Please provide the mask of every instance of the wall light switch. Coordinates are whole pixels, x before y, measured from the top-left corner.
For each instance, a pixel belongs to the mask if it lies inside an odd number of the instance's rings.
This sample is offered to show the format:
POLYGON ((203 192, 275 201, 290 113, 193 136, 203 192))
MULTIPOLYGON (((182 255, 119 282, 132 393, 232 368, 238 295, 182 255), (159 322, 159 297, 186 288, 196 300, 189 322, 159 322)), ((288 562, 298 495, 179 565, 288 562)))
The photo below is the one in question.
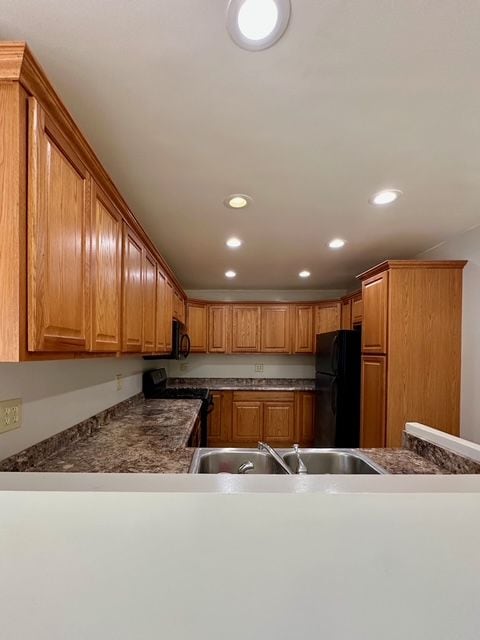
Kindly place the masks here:
POLYGON ((22 402, 21 398, 0 401, 0 433, 6 432, 21 427, 22 407, 22 402))
POLYGON ((264 364, 262 363, 259 363, 255 364, 255 371, 256 373, 260 373, 264 372, 264 364))
POLYGON ((116 387, 117 391, 120 391, 123 387, 123 378, 122 374, 116 374, 115 378, 116 380, 116 387))

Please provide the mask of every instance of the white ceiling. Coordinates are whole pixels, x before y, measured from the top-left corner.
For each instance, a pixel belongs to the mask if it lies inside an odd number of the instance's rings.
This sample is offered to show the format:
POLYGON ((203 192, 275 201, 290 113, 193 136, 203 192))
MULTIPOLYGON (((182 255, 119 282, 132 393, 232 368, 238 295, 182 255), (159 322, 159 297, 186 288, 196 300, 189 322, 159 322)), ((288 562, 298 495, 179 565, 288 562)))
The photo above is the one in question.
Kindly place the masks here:
POLYGON ((469 0, 292 0, 292 19, 284 38, 271 49, 254 53, 235 47, 224 28, 226 0, 0 0, 0 39, 26 39, 95 150, 149 234, 187 288, 336 288, 350 285, 353 275, 382 259, 410 257, 480 222, 480 2, 469 0), (367 203, 371 193, 387 185, 404 190, 404 197, 391 208, 377 209, 367 203), (250 193, 254 202, 245 212, 229 212, 222 203, 227 194, 237 192, 250 193), (226 237, 236 234, 244 240, 244 247, 234 252, 224 247, 226 237), (333 252, 325 244, 336 235, 349 240, 345 249, 333 252), (234 268, 239 276, 231 283, 222 276, 226 268, 234 268), (313 273, 309 281, 301 282, 296 273, 305 267, 313 273))

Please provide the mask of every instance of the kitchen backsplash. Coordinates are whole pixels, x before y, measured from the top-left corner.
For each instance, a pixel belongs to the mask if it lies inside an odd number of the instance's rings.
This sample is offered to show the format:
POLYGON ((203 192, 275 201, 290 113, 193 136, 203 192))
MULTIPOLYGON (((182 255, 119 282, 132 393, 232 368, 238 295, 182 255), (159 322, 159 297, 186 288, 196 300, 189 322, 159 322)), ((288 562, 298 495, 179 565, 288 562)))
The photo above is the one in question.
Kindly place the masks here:
POLYGON ((292 378, 296 379, 315 378, 314 355, 276 355, 254 354, 250 355, 192 354, 186 360, 162 362, 162 366, 166 366, 169 377, 191 377, 202 378, 206 377, 225 378, 292 378))

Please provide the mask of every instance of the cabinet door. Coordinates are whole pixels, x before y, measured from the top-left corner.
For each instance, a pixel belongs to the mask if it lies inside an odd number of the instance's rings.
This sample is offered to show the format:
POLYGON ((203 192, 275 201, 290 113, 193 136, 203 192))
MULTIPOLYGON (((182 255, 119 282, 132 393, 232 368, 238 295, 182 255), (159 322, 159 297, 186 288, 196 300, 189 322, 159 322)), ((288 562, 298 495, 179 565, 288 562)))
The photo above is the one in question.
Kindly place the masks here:
POLYGON ((273 402, 263 402, 263 438, 265 442, 292 445, 295 438, 295 415, 293 402, 285 402, 273 401, 273 402))
POLYGON ((294 353, 313 353, 314 349, 313 338, 313 307, 310 305, 295 305, 294 312, 294 344, 293 349, 294 353))
POLYGON ((207 308, 206 304, 196 303, 187 303, 187 328, 191 343, 191 353, 206 353, 207 349, 207 308))
MULTIPOLYGON (((166 346, 167 328, 165 316, 166 296, 166 278, 161 269, 157 269, 157 278, 156 313, 156 340, 155 353, 166 353, 166 346)), ((168 326, 168 329, 171 330, 171 321, 168 326)))
POLYGON ((144 302, 143 307, 143 352, 152 352, 155 350, 156 312, 156 292, 157 264, 154 258, 144 251, 143 291, 143 298, 144 302))
POLYGON ((172 349, 172 332, 173 310, 173 286, 167 279, 165 289, 165 298, 164 321, 166 333, 166 343, 165 345, 167 353, 170 353, 172 349))
POLYGON ((142 284, 143 276, 143 246, 130 228, 124 223, 123 254, 123 301, 122 352, 141 352, 143 344, 143 288, 142 284))
POLYGON ((185 308, 185 303, 183 299, 179 293, 175 288, 173 291, 173 316, 180 322, 184 324, 186 319, 185 308))
POLYGON ((315 416, 315 392, 297 392, 295 395, 295 408, 296 434, 295 438, 300 445, 308 447, 309 446, 313 446, 314 438, 314 432, 315 424, 314 420, 315 416))
POLYGON ((292 445, 295 437, 294 406, 294 402, 266 401, 263 406, 263 440, 269 443, 292 445))
POLYGON ((387 353, 387 328, 388 306, 388 272, 385 271, 364 281, 362 287, 363 313, 362 336, 362 351, 366 353, 387 353))
POLYGON ((211 353, 228 353, 229 349, 228 341, 229 337, 229 326, 231 322, 230 309, 229 305, 209 305, 208 310, 208 351, 211 353))
POLYGON ((363 317, 363 302, 361 297, 356 298, 352 299, 352 324, 358 324, 362 323, 363 317))
POLYGON ((290 353, 290 307, 287 305, 265 305, 261 307, 261 341, 260 350, 264 353, 290 353))
POLYGON ((121 280, 122 240, 122 217, 119 211, 100 187, 92 183, 92 197, 90 282, 92 311, 91 316, 92 335, 91 346, 91 351, 115 352, 121 349, 120 323, 121 315, 121 280))
POLYGON ((219 446, 228 444, 232 441, 231 432, 232 408, 232 402, 233 392, 213 392, 212 397, 214 405, 213 410, 209 415, 208 420, 208 446, 219 446))
POLYGON ((361 414, 361 447, 368 448, 385 447, 386 423, 386 356, 368 356, 362 356, 362 391, 361 414))
POLYGON ((351 300, 347 300, 342 302, 341 307, 341 329, 345 329, 348 330, 352 328, 352 304, 351 300))
POLYGON ((28 186, 28 348, 32 351, 85 351, 89 349, 90 335, 89 267, 91 206, 90 195, 90 176, 76 152, 34 98, 29 98, 28 186))
POLYGON ((340 310, 341 302, 334 302, 336 303, 317 305, 315 311, 315 334, 324 333, 339 330, 341 326, 340 310))
POLYGON ((235 443, 248 443, 253 444, 261 440, 263 416, 263 403, 260 401, 237 401, 233 400, 232 423, 232 441, 235 443))
POLYGON ((232 353, 253 352, 258 352, 260 347, 260 307, 251 305, 232 305, 232 353))

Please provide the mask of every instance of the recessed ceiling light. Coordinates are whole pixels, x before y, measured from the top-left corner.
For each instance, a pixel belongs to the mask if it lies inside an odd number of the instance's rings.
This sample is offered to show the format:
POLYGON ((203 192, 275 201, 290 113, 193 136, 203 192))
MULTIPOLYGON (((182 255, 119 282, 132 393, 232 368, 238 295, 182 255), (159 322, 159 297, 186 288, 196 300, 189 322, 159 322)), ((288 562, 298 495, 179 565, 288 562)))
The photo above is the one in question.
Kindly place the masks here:
POLYGON ((230 248, 237 248, 241 246, 242 245, 242 241, 239 238, 233 237, 231 238, 230 238, 226 241, 226 245, 230 248))
POLYGON ((402 191, 395 189, 386 189, 373 194, 369 200, 370 203, 377 206, 387 205, 394 202, 402 195, 402 191))
POLYGON ((230 0, 227 9, 227 29, 233 41, 239 46, 248 50, 256 51, 268 48, 278 41, 285 31, 289 22, 291 10, 290 0, 230 0))
POLYGON ((306 278, 310 277, 311 273, 307 270, 303 270, 297 275, 302 278, 306 278))
POLYGON ((329 242, 329 247, 333 249, 335 249, 342 248, 345 244, 345 240, 344 240, 340 238, 335 238, 329 242))
POLYGON ((232 270, 229 270, 225 272, 225 276, 228 278, 234 278, 236 276, 236 272, 232 270))
POLYGON ((250 203, 251 199, 250 197, 244 194, 233 194, 228 196, 224 201, 225 206, 229 208, 238 209, 245 208, 250 203))

